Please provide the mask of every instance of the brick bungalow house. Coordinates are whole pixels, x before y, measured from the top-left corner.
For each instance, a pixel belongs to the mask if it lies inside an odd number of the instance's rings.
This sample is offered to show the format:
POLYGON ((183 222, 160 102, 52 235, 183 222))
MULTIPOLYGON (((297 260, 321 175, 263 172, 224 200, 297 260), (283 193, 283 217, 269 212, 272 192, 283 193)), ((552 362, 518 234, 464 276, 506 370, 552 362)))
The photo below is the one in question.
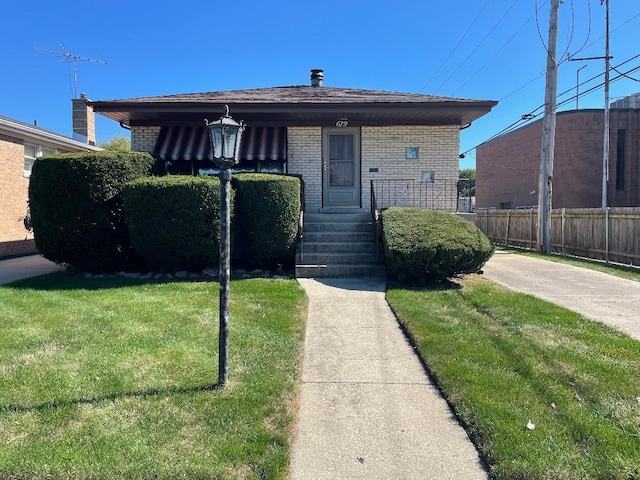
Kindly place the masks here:
MULTIPOLYGON (((131 140, 133 150, 152 152, 164 160, 169 172, 194 174, 210 171, 213 165, 204 119, 215 120, 221 115, 224 104, 228 104, 232 118, 246 122, 239 170, 278 172, 301 175, 305 183, 305 212, 314 212, 342 210, 370 211, 370 182, 403 180, 419 185, 458 180, 460 129, 489 112, 498 102, 438 97, 427 95, 328 87, 323 86, 323 70, 313 69, 310 85, 266 88, 89 102, 96 112, 131 128, 131 140)), ((457 191, 452 187, 443 201, 444 209, 454 211, 457 206, 457 191)))
POLYGON ((380 275, 380 259, 377 240, 371 228, 371 212, 392 205, 417 206, 455 211, 458 204, 459 149, 460 130, 490 111, 497 102, 323 86, 323 70, 313 69, 310 85, 303 85, 90 102, 95 111, 131 129, 132 149, 152 153, 164 160, 168 173, 215 173, 209 141, 204 119, 215 120, 222 114, 226 103, 234 120, 246 122, 237 171, 278 172, 300 175, 304 182, 304 233, 299 243, 295 269, 297 277, 365 276, 380 275), (377 209, 371 207, 372 190, 375 196, 377 209))
MULTIPOLYGON (((514 209, 537 206, 537 196, 542 137, 542 121, 537 121, 481 145, 476 149, 476 208, 514 209)), ((582 109, 557 113, 554 166, 553 171, 553 208, 600 208, 602 203, 602 178, 604 111, 600 109, 582 109)), ((609 158, 608 205, 621 207, 640 206, 640 95, 635 95, 610 104, 610 149, 609 158)))
POLYGON ((28 188, 31 168, 35 159, 44 155, 92 150, 100 150, 95 144, 95 131, 93 111, 86 103, 86 97, 72 100, 73 106, 74 139, 39 127, 6 117, 0 115, 0 258, 37 253, 32 235, 27 233, 23 221, 28 209, 28 188))

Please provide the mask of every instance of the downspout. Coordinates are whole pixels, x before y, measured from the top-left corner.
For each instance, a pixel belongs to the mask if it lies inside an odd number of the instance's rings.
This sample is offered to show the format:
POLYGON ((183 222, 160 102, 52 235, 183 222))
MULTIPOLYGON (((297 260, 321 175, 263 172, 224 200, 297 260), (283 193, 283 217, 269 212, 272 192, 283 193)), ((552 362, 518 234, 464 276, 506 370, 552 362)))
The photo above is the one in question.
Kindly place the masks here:
POLYGON ((131 130, 131 126, 124 123, 125 122, 120 121, 119 123, 120 127, 127 130, 131 130))
POLYGON ((472 122, 467 123, 469 124, 460 127, 460 130, 463 130, 469 128, 472 124, 472 122))

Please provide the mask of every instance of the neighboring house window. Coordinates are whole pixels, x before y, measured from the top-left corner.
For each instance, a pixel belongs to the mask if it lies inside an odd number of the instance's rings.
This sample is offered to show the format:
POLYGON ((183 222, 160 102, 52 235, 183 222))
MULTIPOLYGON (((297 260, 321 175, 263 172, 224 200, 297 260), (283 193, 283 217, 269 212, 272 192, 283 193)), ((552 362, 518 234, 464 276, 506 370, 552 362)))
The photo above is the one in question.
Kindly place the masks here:
POLYGON ((37 157, 38 148, 36 145, 24 144, 24 177, 28 178, 31 174, 32 167, 34 162, 37 157))
POLYGON ((511 208, 511 202, 501 202, 500 205, 500 209, 503 210, 510 210, 511 208))
POLYGON ((31 174, 31 172, 35 159, 43 156, 56 154, 58 150, 39 145, 25 144, 24 147, 24 177, 29 178, 31 174))
POLYGON ((624 190, 624 185, 625 181, 624 177, 625 163, 625 152, 626 134, 626 130, 622 129, 618 129, 617 146, 617 153, 616 176, 616 190, 624 190))

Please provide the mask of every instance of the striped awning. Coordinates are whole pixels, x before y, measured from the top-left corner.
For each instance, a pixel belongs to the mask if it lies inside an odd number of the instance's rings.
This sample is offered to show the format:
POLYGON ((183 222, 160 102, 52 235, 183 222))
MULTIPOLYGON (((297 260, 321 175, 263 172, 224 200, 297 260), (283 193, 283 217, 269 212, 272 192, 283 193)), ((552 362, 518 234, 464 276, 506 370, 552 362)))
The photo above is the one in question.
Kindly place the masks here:
MULTIPOLYGON (((153 153, 165 161, 201 161, 206 160, 213 161, 213 157, 207 127, 195 127, 170 126, 161 128, 153 153)), ((240 163, 249 163, 259 161, 286 161, 286 127, 246 127, 244 132, 241 146, 240 163)))

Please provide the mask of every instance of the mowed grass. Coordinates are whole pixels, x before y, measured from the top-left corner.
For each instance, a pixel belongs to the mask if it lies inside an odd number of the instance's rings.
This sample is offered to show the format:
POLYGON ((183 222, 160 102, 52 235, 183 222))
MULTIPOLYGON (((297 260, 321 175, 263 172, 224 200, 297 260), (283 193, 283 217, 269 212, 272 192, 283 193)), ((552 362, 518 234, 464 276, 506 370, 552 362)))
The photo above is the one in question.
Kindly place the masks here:
POLYGON ((389 286, 387 300, 414 341, 429 370, 489 465, 492 479, 640 479, 640 343, 606 326, 586 320, 577 314, 526 295, 512 292, 476 275, 460 281, 459 288, 415 290, 389 286))
POLYGON ((260 279, 231 282, 229 383, 221 390, 217 385, 219 283, 199 282, 152 283, 123 279, 86 279, 61 273, 0 286, 0 478, 26 478, 139 479, 158 478, 221 479, 286 478, 290 437, 295 413, 297 384, 303 343, 306 300, 296 281, 260 279))

